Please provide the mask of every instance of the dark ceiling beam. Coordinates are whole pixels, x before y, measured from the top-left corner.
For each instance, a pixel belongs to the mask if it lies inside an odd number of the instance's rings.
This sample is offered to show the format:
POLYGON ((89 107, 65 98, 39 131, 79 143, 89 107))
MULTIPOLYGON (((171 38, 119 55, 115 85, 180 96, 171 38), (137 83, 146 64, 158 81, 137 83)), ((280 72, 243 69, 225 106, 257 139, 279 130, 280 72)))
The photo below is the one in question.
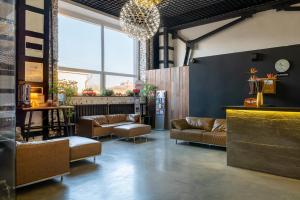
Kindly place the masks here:
MULTIPOLYGON (((231 12, 224 14, 204 19, 197 20, 192 22, 175 26, 167 28, 170 30, 178 30, 185 29, 193 27, 211 23, 215 22, 229 19, 243 16, 244 15, 249 15, 268 10, 275 9, 285 8, 288 6, 298 3, 300 3, 300 0, 277 0, 260 5, 254 6, 236 11, 231 12)), ((201 9, 197 10, 192 12, 201 12, 201 9)), ((166 18, 165 21, 168 21, 168 18, 166 18)), ((293 7, 288 7, 291 8, 293 7)))
POLYGON ((193 45, 201 41, 218 33, 235 25, 245 20, 250 17, 252 17, 252 15, 245 15, 247 16, 243 16, 237 19, 222 26, 210 32, 199 37, 193 40, 189 41, 188 40, 188 44, 189 44, 193 45))
MULTIPOLYGON (((184 61, 184 66, 188 65, 189 59, 191 55, 191 53, 193 49, 195 44, 212 36, 227 29, 244 21, 248 18, 252 17, 252 15, 247 15, 242 17, 241 17, 218 28, 203 35, 193 40, 186 41, 186 51, 184 61)), ((178 37, 178 34, 177 35, 178 37)))
MULTIPOLYGON (((296 6, 298 7, 286 7, 281 10, 285 11, 300 11, 300 6, 296 6)), ((279 9, 279 11, 280 11, 280 10, 279 9)))

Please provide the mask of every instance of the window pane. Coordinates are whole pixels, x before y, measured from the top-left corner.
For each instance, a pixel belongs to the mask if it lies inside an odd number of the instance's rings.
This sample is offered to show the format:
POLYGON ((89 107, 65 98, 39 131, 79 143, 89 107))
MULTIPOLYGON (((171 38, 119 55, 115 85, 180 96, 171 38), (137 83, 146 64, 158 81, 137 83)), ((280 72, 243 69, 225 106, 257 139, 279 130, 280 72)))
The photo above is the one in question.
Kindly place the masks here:
POLYGON ((134 78, 130 77, 114 76, 110 75, 106 75, 105 78, 106 87, 107 89, 111 89, 116 93, 118 93, 125 94, 127 90, 131 90, 134 89, 134 78))
POLYGON ((58 50, 59 54, 59 65, 63 67, 78 68, 101 71, 101 26, 100 26, 61 15, 59 15, 58 22, 59 26, 58 37, 59 46, 58 50))
POLYGON ((84 89, 91 88, 95 91, 98 96, 100 93, 100 74, 85 73, 77 72, 63 71, 59 70, 58 75, 59 80, 65 80, 76 81, 77 83, 78 90, 78 94, 82 94, 82 92, 84 89))
POLYGON ((105 71, 110 72, 122 73, 131 74, 135 74, 134 69, 134 41, 131 37, 130 39, 126 34, 108 28, 104 28, 104 59, 105 71))

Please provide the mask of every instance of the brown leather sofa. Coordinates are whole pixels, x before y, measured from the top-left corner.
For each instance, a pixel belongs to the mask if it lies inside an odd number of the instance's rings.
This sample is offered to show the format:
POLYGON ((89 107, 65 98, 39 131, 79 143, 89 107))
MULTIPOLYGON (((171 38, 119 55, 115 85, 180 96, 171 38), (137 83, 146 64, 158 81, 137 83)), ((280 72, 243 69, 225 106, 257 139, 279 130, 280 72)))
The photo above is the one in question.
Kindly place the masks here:
POLYGON ((132 114, 117 114, 113 115, 105 115, 91 116, 87 116, 81 117, 81 118, 78 123, 78 135, 80 136, 92 138, 97 137, 112 135, 114 127, 136 123, 141 123, 141 119, 140 115, 132 114))
POLYGON ((172 128, 170 132, 170 138, 175 139, 177 144, 177 140, 181 140, 185 141, 194 142, 212 145, 226 147, 226 137, 227 127, 226 120, 224 119, 202 118, 194 117, 187 117, 186 119, 172 120, 171 123, 172 128))
POLYGON ((101 143, 98 141, 92 139, 75 136, 71 136, 63 139, 57 139, 41 141, 30 142, 22 143, 17 141, 16 148, 16 188, 39 182, 57 177, 62 177, 70 172, 70 162, 72 162, 88 158, 89 157, 94 157, 101 154, 101 143))

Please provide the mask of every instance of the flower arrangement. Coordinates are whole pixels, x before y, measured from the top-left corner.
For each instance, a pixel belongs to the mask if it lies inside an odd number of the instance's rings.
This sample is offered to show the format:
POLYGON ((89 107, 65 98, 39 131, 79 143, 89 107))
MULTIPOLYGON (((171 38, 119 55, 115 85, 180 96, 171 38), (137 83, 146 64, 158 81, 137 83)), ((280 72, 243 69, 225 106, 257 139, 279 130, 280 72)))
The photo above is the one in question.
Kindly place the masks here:
POLYGON ((250 67, 250 79, 248 79, 252 81, 257 79, 257 76, 256 75, 258 71, 256 68, 252 67, 251 69, 250 67))
POLYGON ((83 90, 82 93, 83 96, 96 96, 96 92, 91 88, 87 88, 83 90))

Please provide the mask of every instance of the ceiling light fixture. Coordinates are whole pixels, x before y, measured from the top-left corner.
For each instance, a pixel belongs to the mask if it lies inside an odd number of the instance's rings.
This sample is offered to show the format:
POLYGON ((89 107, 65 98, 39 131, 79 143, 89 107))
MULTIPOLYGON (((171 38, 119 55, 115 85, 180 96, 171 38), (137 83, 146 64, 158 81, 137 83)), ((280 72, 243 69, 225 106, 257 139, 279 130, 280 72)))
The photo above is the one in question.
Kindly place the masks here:
POLYGON ((136 3, 136 0, 129 0, 124 6, 121 10, 120 17, 120 24, 122 28, 122 30, 128 34, 130 36, 139 40, 144 40, 149 39, 155 35, 155 34, 158 30, 160 23, 160 14, 158 8, 155 6, 149 7, 145 7, 140 5, 136 3))
POLYGON ((134 0, 136 4, 146 8, 150 8, 154 6, 156 6, 161 3, 162 0, 134 0))

